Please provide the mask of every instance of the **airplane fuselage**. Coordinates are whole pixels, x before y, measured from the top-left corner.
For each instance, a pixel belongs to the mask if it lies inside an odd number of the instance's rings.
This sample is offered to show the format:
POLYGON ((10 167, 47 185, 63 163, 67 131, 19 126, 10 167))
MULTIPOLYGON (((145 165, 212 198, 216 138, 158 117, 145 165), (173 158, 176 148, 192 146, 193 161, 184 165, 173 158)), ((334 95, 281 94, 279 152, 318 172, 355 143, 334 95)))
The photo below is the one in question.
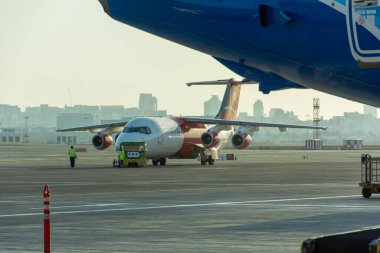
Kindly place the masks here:
MULTIPOLYGON (((121 142, 138 142, 145 141, 147 148, 146 156, 150 159, 164 158, 192 159, 197 158, 201 151, 205 149, 200 140, 203 133, 207 132, 209 126, 205 124, 195 123, 189 123, 183 119, 175 117, 139 117, 128 122, 116 140, 116 147, 120 147, 121 142)), ((223 131, 219 133, 220 141, 215 148, 218 149, 222 148, 228 141, 233 132, 232 130, 228 131, 223 131)))
POLYGON ((138 0, 101 0, 106 11, 112 18, 145 31, 211 55, 228 68, 247 79, 260 82, 260 90, 266 93, 275 90, 307 87, 360 102, 380 107, 380 28, 380 4, 364 6, 349 0, 189 0, 158 0, 154 1, 138 0))
MULTIPOLYGON (((225 92, 220 107, 219 111, 214 118, 192 117, 141 117, 135 118, 127 122, 123 121, 105 124, 56 130, 61 132, 89 130, 95 134, 92 139, 93 146, 99 150, 105 150, 113 144, 112 134, 115 134, 116 142, 116 150, 129 153, 131 151, 131 156, 137 155, 126 147, 131 147, 135 148, 137 143, 140 146, 143 141, 147 149, 138 146, 144 150, 144 157, 152 160, 153 165, 166 165, 166 158, 193 159, 199 157, 202 165, 208 164, 213 165, 215 159, 218 159, 218 151, 230 140, 233 147, 237 149, 246 149, 252 142, 252 136, 255 131, 260 131, 261 127, 274 127, 283 132, 289 128, 310 129, 327 129, 323 127, 260 122, 244 121, 237 120, 238 108, 241 90, 241 83, 231 79, 229 80, 215 82, 226 85, 225 92)), ((128 166, 123 158, 123 153, 119 152, 119 163, 128 166)), ((188 85, 212 85, 210 82, 193 83, 188 85)))

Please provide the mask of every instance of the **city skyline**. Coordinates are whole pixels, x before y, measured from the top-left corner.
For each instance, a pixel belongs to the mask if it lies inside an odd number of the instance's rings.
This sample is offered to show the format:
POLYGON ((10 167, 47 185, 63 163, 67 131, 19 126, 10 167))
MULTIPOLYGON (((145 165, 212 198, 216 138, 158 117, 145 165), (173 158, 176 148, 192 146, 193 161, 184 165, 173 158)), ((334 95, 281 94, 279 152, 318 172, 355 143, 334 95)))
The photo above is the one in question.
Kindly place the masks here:
MULTIPOLYGON (((22 111, 20 112, 25 112, 27 108, 36 108, 44 106, 53 107, 64 109, 66 108, 82 106, 91 107, 114 106, 123 106, 126 110, 135 109, 139 109, 139 98, 135 105, 131 105, 130 107, 119 104, 109 104, 105 105, 99 104, 94 105, 86 104, 81 104, 67 105, 59 106, 41 103, 41 104, 33 106, 28 106, 24 107, 20 105, 14 104, 8 104, 0 103, 0 105, 5 105, 13 107, 17 107, 22 111)), ((280 108, 286 111, 293 112, 299 119, 304 121, 312 119, 312 105, 309 106, 309 112, 304 115, 298 115, 295 111, 291 110, 287 110, 283 108, 279 107, 267 107, 262 99, 257 99, 251 103, 249 110, 245 111, 239 109, 238 113, 247 113, 251 116, 256 116, 253 112, 254 110, 252 106, 259 101, 263 104, 263 115, 267 117, 269 114, 271 109, 275 109, 280 108)), ((221 100, 219 95, 213 94, 205 101, 201 101, 202 107, 202 113, 198 114, 191 114, 188 116, 197 116, 201 115, 208 116, 214 116, 218 111, 221 100), (205 109, 206 103, 216 98, 220 100, 218 104, 212 103, 213 106, 217 105, 217 109, 214 109, 215 114, 205 113, 206 107, 205 109)), ((355 111, 343 111, 336 115, 330 114, 330 117, 325 117, 321 112, 321 117, 327 120, 332 118, 336 116, 343 116, 345 113, 356 112, 363 114, 365 114, 367 110, 371 110, 371 113, 366 113, 372 115, 376 114, 377 119, 377 108, 368 105, 360 104, 362 107, 355 111)), ((179 116, 185 114, 175 114, 166 108, 162 108, 167 112, 168 115, 179 116)), ((141 93, 138 95, 146 95, 153 96, 149 93, 141 93)), ((157 99, 154 95, 155 100, 156 98, 155 107, 160 99, 157 99)), ((133 112, 136 110, 130 110, 133 112)))
MULTIPOLYGON (((125 110, 139 108, 139 102, 136 104, 130 107, 120 104, 97 104, 93 105, 80 103, 71 105, 66 104, 62 106, 50 105, 51 104, 42 103, 38 105, 28 106, 23 106, 16 104, 8 104, 0 103, 0 106, 4 106, 15 107, 19 108, 21 112, 25 112, 31 108, 37 108, 46 106, 52 108, 57 108, 62 109, 80 107, 80 106, 89 107, 124 107, 125 110)), ((247 113, 251 116, 255 116, 253 107, 255 103, 260 102, 263 106, 262 111, 263 109, 263 114, 266 118, 269 114, 271 109, 281 109, 285 111, 293 112, 298 117, 302 120, 308 120, 302 116, 304 115, 298 115, 292 110, 287 110, 283 108, 279 107, 266 107, 264 102, 260 98, 252 102, 250 110, 244 111, 239 109, 238 113, 247 113)), ((329 118, 323 116, 322 114, 321 116, 326 119, 330 119, 336 116, 342 116, 346 113, 350 113, 351 112, 355 113, 368 114, 374 115, 374 110, 376 113, 376 119, 377 117, 377 108, 368 105, 360 104, 362 108, 356 111, 343 111, 337 115, 333 115, 329 118), (369 109, 372 112, 368 112, 369 109)), ((216 108, 213 114, 205 113, 205 107, 207 103, 215 99, 215 98, 219 99, 219 103, 211 105, 215 106, 216 104, 218 111, 221 101, 219 95, 213 94, 207 100, 201 101, 202 107, 202 113, 196 115, 211 116, 215 116, 217 112, 216 108)), ((173 115, 179 116, 183 114, 178 114, 178 115, 171 113, 171 111, 164 108, 168 115, 173 115)), ((312 115, 312 106, 310 106, 308 116, 311 117, 312 115)), ((157 105, 159 100, 154 96, 152 97, 157 99, 155 105, 158 112, 158 107, 157 105)), ((141 93, 138 95, 146 95, 153 96, 149 93, 141 93)))
MULTIPOLYGON (((33 127, 41 127, 50 128, 54 127, 61 128, 66 128, 98 124, 105 121, 112 121, 113 122, 141 116, 181 116, 172 114, 166 110, 159 110, 158 103, 158 99, 150 93, 140 93, 138 105, 131 107, 126 107, 122 105, 86 105, 82 104, 62 107, 51 106, 47 104, 43 104, 33 107, 27 107, 23 110, 17 105, 0 104, 0 128, 15 127, 23 126, 26 116, 33 127)), ((242 120, 261 121, 270 119, 276 122, 286 122, 288 123, 300 121, 308 121, 312 120, 312 110, 305 120, 291 111, 275 107, 268 107, 260 100, 256 100, 251 106, 251 111, 238 111, 238 118, 242 120)), ((203 102, 203 114, 189 116, 200 116, 213 117, 219 112, 221 101, 218 95, 211 95, 210 99, 203 102)), ((340 117, 347 117, 347 115, 370 115, 372 118, 377 119, 377 108, 366 105, 365 104, 360 112, 344 112, 343 115, 335 115, 330 119, 326 119, 321 114, 321 119, 326 121, 335 120, 340 117)))
MULTIPOLYGON (((39 0, 32 1, 0 1, 0 8, 7 11, 0 16, 0 80, 2 91, 0 95, 0 104, 17 104, 23 108, 45 104, 59 107, 74 104, 99 105, 122 105, 127 108, 138 104, 138 93, 153 93, 160 101, 160 105, 174 115, 201 115, 203 111, 203 104, 213 93, 222 96, 225 87, 186 87, 185 83, 192 81, 215 80, 233 77, 238 79, 239 77, 218 63, 211 57, 121 24, 108 17, 103 11, 98 1, 88 0, 79 1, 39 0)), ((257 85, 248 85, 243 87, 240 102, 240 112, 251 112, 252 102, 261 99, 267 108, 282 108, 286 111, 292 111, 302 119, 306 119, 307 115, 311 115, 312 99, 317 96, 321 101, 321 115, 328 119, 346 112, 361 111, 361 104, 312 90, 289 90, 273 92, 269 95, 264 95, 258 91, 257 85)))
MULTIPOLYGON (((56 129, 89 126, 89 125, 131 120, 134 117, 127 117, 128 109, 120 105, 110 106, 94 106, 78 105, 63 108, 51 107, 45 104, 38 107, 27 108, 26 112, 22 113, 17 106, 0 105, 0 122, 6 122, 6 125, 0 125, 0 142, 14 142, 18 143, 22 142, 37 141, 47 143, 66 143, 72 141, 79 141, 82 143, 91 143, 92 134, 88 132, 71 132, 63 134, 56 132, 56 129), (110 111, 115 112, 112 114, 104 113, 110 111), (11 120, 8 125, 6 120, 11 120), (19 124, 11 124, 17 122, 19 124)), ((364 140, 365 142, 374 143, 379 137, 379 125, 380 119, 374 117, 372 108, 363 108, 363 113, 359 113, 345 112, 343 116, 335 116, 331 119, 323 121, 322 125, 329 130, 322 132, 322 140, 327 143, 338 143, 343 140, 364 140)), ((271 123, 301 124, 308 125, 312 124, 312 120, 306 121, 302 121, 291 111, 285 111, 280 108, 270 108, 268 116, 263 114, 263 103, 259 100, 253 104, 252 112, 256 111, 257 115, 254 113, 240 112, 237 120, 266 122, 271 123)), ((256 143, 302 143, 303 140, 312 138, 312 131, 306 130, 299 130, 289 129, 286 133, 282 133, 276 128, 263 128, 260 132, 255 132, 254 137, 256 143)), ((132 110, 140 116, 151 116, 144 113, 151 113, 155 116, 165 116, 166 114, 159 115, 164 111, 160 111, 155 107, 145 108, 145 100, 154 100, 154 102, 159 102, 150 94, 142 94, 141 105, 142 110, 132 110)), ((204 103, 205 114, 208 112, 216 113, 219 109, 216 103, 206 103, 212 101, 220 102, 217 96, 213 96, 212 98, 204 103)))
MULTIPOLYGON (((19 106, 0 104, 0 142, 29 142, 29 136, 31 141, 41 141, 47 143, 65 143, 69 141, 89 143, 93 135, 87 132, 61 134, 56 132, 56 129, 79 127, 122 121, 128 121, 135 117, 144 116, 167 116, 167 110, 159 110, 159 100, 151 93, 140 93, 138 105, 130 108, 119 105, 77 105, 61 107, 56 107, 43 104, 37 107, 26 107, 23 113, 19 106)), ((341 116, 335 116, 331 119, 323 120, 321 124, 329 129, 323 135, 323 140, 333 144, 345 139, 359 139, 373 142, 374 138, 378 139, 380 131, 379 126, 380 119, 376 118, 377 114, 376 108, 364 105, 361 112, 346 112, 341 116)), ((312 118, 303 121, 292 111, 286 111, 282 108, 274 108, 268 107, 260 100, 255 100, 248 112, 240 111, 237 120, 274 123, 297 124, 312 125, 312 118)), ((312 138, 311 131, 289 129, 288 133, 282 133, 275 128, 264 128, 260 131, 255 133, 255 141, 263 143, 298 143, 302 140, 312 138)), ((204 117, 213 117, 219 112, 221 102, 218 95, 211 95, 211 97, 203 103, 204 117)))

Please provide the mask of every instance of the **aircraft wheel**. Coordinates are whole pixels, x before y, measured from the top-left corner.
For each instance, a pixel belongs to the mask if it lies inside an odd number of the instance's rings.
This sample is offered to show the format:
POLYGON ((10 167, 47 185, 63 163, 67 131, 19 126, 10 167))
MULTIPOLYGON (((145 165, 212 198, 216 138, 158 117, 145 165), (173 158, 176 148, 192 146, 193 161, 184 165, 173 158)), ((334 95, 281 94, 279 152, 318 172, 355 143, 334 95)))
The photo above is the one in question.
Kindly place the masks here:
POLYGON ((208 160, 209 165, 214 165, 214 159, 212 159, 211 155, 210 157, 209 155, 208 160))
POLYGON ((160 161, 156 159, 152 159, 152 164, 155 166, 157 166, 159 162, 160 161))
POLYGON ((367 188, 363 188, 362 190, 362 194, 364 198, 370 198, 372 194, 372 193, 371 189, 367 188))
POLYGON ((201 152, 200 155, 200 161, 202 165, 206 165, 206 164, 208 160, 208 156, 203 152, 201 152))
POLYGON ((160 158, 160 160, 159 161, 161 166, 167 165, 166 164, 166 158, 160 158))

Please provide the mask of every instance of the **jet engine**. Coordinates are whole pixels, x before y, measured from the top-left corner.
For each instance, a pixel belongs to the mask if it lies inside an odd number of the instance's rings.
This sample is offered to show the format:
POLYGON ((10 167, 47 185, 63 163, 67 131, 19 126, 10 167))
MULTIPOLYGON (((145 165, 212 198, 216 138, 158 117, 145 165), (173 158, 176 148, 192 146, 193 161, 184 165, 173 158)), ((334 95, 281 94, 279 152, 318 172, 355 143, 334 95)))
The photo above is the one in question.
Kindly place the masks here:
POLYGON ((201 137, 201 141, 203 145, 207 148, 211 148, 214 147, 219 144, 220 140, 219 133, 214 131, 208 131, 204 133, 203 133, 201 137))
POLYGON ((111 135, 107 133, 99 132, 92 138, 92 143, 95 148, 99 150, 104 150, 111 146, 113 143, 113 139, 111 135))
POLYGON ((237 149, 245 149, 250 145, 252 141, 252 137, 247 133, 243 132, 238 132, 233 135, 231 140, 232 142, 233 147, 237 149))

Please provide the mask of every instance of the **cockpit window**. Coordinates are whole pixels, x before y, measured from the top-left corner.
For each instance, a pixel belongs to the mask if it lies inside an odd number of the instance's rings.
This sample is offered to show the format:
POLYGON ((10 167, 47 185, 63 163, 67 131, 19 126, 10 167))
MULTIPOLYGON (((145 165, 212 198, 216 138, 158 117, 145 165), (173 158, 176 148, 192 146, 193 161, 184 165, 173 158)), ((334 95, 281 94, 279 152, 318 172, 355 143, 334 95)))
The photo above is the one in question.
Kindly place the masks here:
POLYGON ((123 133, 136 133, 147 134, 147 135, 151 134, 151 129, 149 127, 145 126, 143 127, 127 127, 123 129, 123 133))
POLYGON ((143 134, 147 134, 146 131, 145 127, 140 127, 139 130, 139 132, 143 134))

